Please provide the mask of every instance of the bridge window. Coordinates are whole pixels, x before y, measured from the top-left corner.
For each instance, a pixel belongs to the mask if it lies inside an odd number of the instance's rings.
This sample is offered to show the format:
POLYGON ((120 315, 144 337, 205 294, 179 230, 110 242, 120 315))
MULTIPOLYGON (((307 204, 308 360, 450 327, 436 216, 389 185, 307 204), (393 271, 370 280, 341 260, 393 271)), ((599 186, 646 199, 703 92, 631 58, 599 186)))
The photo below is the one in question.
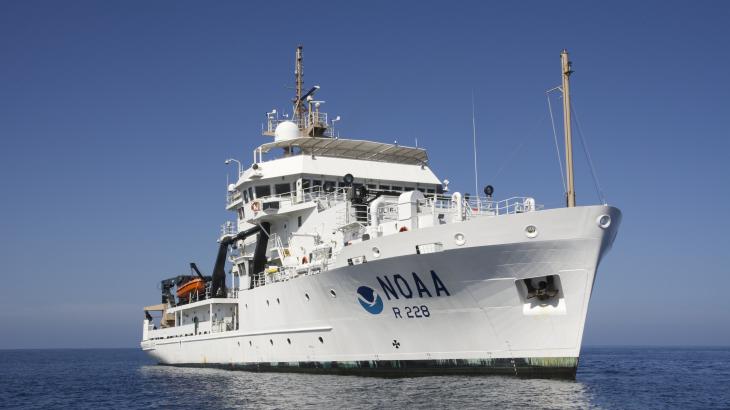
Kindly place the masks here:
POLYGON ((392 191, 396 191, 398 192, 402 191, 402 187, 398 186, 392 186, 391 189, 392 191))
POLYGON ((244 203, 248 203, 249 202, 249 198, 248 191, 244 189, 243 191, 244 203))
POLYGON ((275 194, 280 195, 291 192, 291 188, 289 183, 278 183, 280 184, 275 184, 275 194))
POLYGON ((321 187, 322 185, 322 181, 320 180, 313 180, 313 187, 321 187))
POLYGON ((389 191, 390 190, 390 186, 388 185, 380 185, 379 188, 381 190, 389 191))
POLYGON ((254 198, 253 190, 252 187, 249 187, 247 191, 248 191, 248 196, 250 200, 253 200, 254 198))
POLYGON ((271 187, 268 185, 261 185, 255 187, 256 198, 261 198, 266 197, 271 195, 271 187))

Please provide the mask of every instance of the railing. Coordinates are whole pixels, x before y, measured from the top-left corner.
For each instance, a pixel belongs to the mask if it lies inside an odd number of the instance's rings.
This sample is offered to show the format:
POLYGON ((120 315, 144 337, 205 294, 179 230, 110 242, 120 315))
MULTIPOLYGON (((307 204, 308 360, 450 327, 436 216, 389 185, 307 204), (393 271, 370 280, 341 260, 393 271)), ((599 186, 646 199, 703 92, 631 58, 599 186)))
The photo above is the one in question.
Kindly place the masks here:
POLYGON ((217 333, 224 332, 232 330, 234 326, 232 322, 224 319, 218 319, 220 320, 216 320, 212 321, 211 328, 211 333, 217 333))
MULTIPOLYGON (((527 197, 514 197, 498 201, 484 197, 470 196, 462 199, 462 204, 461 208, 465 219, 481 216, 493 216, 528 212, 543 209, 543 205, 536 204, 533 198, 527 197)), ((317 202, 320 212, 347 201, 347 192, 349 188, 343 187, 326 190, 321 186, 310 187, 302 190, 300 198, 295 191, 258 198, 261 202, 279 202, 279 212, 300 203, 317 202)), ((451 196, 439 195, 429 195, 418 202, 422 212, 427 208, 433 207, 440 211, 456 211, 457 207, 451 196)), ((378 210, 378 218, 380 222, 398 220, 398 203, 394 196, 385 196, 388 198, 378 210)), ((369 208, 362 209, 353 207, 347 212, 361 222, 368 223, 369 208)), ((371 189, 371 193, 379 192, 371 189)))
MULTIPOLYGON (((274 135, 277 126, 283 122, 294 122, 300 130, 305 130, 311 127, 329 128, 328 117, 327 113, 316 111, 311 111, 300 118, 285 118, 269 117, 267 121, 267 127, 263 132, 267 135, 274 135)), ((334 136, 329 132, 325 132, 325 136, 334 136)))
POLYGON ((278 282, 287 281, 297 277, 318 274, 328 269, 329 263, 337 256, 335 255, 327 259, 312 261, 306 264, 295 266, 278 266, 276 270, 260 272, 258 275, 254 275, 251 279, 253 288, 278 282))
POLYGON ((237 228, 233 222, 229 221, 228 221, 222 225, 221 226, 221 236, 232 235, 236 235, 238 232, 237 228))
POLYGON ((242 194, 237 188, 233 191, 227 192, 226 197, 226 205, 227 207, 231 205, 240 200, 241 200, 242 194))
MULTIPOLYGON (((462 207, 466 217, 487 216, 492 216, 521 213, 543 209, 544 205, 536 204, 533 198, 527 197, 514 197, 498 201, 489 198, 481 197, 470 197, 466 198, 462 198, 462 207)), ((421 203, 425 206, 431 206, 432 203, 436 209, 443 210, 455 210, 457 205, 450 196, 445 196, 441 195, 433 199, 427 198, 421 203)))
POLYGON ((329 191, 325 190, 322 186, 309 187, 302 190, 301 200, 297 201, 297 191, 292 191, 279 194, 270 195, 265 197, 256 198, 263 203, 272 202, 278 202, 280 211, 299 203, 313 202, 317 202, 321 210, 327 209, 337 204, 345 202, 347 198, 347 188, 333 188, 329 191))
MULTIPOLYGON (((171 327, 163 328, 148 331, 148 340, 161 340, 179 337, 190 336, 195 335, 195 324, 188 324, 171 327)), ((208 322, 199 322, 198 327, 198 334, 203 334, 202 329, 209 330, 208 322)))
POLYGON ((327 113, 318 112, 313 111, 308 113, 306 117, 306 121, 305 128, 312 127, 312 126, 319 127, 328 127, 328 118, 327 113))

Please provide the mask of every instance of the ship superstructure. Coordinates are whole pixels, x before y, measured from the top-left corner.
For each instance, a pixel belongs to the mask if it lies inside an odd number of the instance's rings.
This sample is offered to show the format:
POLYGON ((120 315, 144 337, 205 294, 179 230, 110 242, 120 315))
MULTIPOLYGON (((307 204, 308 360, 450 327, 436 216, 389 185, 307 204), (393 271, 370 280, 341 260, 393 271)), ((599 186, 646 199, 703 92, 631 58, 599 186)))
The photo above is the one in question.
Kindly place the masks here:
MULTIPOLYGON (((441 373, 497 373, 531 376, 575 377, 587 309, 598 264, 615 239, 621 215, 618 209, 605 205, 575 207, 570 162, 567 208, 545 209, 529 196, 495 200, 492 186, 485 187, 485 196, 470 196, 448 192, 448 185, 431 171, 425 149, 370 141, 339 138, 334 131, 335 122, 320 110, 322 102, 315 99, 318 87, 304 91, 301 46, 296 55, 296 93, 290 118, 271 110, 262 133, 274 139, 254 149, 250 168, 238 170, 238 179, 228 187, 226 208, 236 214, 236 222, 224 223, 212 275, 206 277, 191 263, 191 273, 162 281, 162 304, 146 307, 141 347, 163 364, 222 367, 255 370, 405 375, 441 373)), ((565 51, 563 55, 563 90, 566 94, 570 68, 565 51)), ((569 129, 565 147, 570 150, 569 129)))

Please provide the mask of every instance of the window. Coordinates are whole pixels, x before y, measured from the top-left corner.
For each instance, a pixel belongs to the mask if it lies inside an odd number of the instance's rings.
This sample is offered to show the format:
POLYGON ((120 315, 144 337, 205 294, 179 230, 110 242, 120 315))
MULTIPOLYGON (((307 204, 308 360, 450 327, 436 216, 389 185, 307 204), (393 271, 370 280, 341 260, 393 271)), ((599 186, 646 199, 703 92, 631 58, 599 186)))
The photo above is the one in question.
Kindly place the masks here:
POLYGON ((377 188, 376 184, 367 184, 367 188, 370 190, 375 190, 377 188))
POLYGON ((433 194, 435 192, 434 189, 427 189, 426 192, 430 194, 433 194))
POLYGON ((248 203, 249 202, 249 198, 248 191, 244 189, 243 191, 244 203, 248 203))
POLYGON ((244 219, 244 209, 242 208, 238 208, 237 211, 239 219, 244 219))
POLYGON ((423 193, 425 193, 425 189, 423 188, 417 188, 417 190, 423 193))
POLYGON ((288 183, 278 183, 280 184, 275 184, 275 194, 280 195, 291 192, 290 184, 288 183))
POLYGON ((390 186, 388 185, 380 185, 379 188, 381 190, 388 191, 390 190, 390 186))
POLYGON ((320 180, 313 180, 313 187, 321 187, 322 185, 322 181, 320 180))
POLYGON ((253 190, 252 187, 249 187, 248 190, 248 196, 250 200, 253 200, 254 198, 253 190))
POLYGON ((302 179, 302 187, 304 191, 308 191, 311 187, 311 180, 307 179, 302 179))
POLYGON ((302 216, 300 215, 297 220, 298 220, 298 227, 301 227, 302 225, 302 216))
POLYGON ((402 187, 398 186, 392 186, 391 189, 393 191, 398 191, 398 192, 402 191, 402 187))
POLYGON ((412 187, 404 187, 404 191, 407 192, 412 191, 415 189, 412 187))
POLYGON ((271 195, 271 187, 268 185, 259 185, 261 186, 256 186, 255 189, 256 198, 261 198, 266 197, 271 195))

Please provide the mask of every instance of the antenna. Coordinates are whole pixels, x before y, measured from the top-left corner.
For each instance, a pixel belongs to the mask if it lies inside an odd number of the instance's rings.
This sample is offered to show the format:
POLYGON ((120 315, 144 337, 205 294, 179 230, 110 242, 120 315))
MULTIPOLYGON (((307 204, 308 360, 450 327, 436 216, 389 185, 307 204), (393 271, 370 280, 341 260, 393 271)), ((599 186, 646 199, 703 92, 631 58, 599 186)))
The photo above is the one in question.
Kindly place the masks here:
POLYGON ((575 207, 576 205, 574 182, 572 145, 570 95, 569 90, 569 78, 572 73, 572 62, 569 61, 567 49, 563 49, 561 53, 562 77, 563 108, 565 140, 566 160, 566 168, 567 188, 566 197, 567 207, 575 207))
MULTIPOLYGON (((303 90, 303 46, 299 45, 296 50, 295 73, 296 89, 296 93, 294 111, 294 115, 297 120, 301 121, 303 117, 304 111, 304 105, 302 104, 303 96, 302 92, 303 90)), ((310 94, 312 91, 310 89, 310 94)))
POLYGON ((479 202, 478 187, 478 179, 477 156, 476 138, 475 115, 475 110, 474 93, 472 88, 471 98, 472 108, 472 117, 473 139, 473 145, 474 163, 475 191, 473 191, 477 193, 477 202, 479 202))

